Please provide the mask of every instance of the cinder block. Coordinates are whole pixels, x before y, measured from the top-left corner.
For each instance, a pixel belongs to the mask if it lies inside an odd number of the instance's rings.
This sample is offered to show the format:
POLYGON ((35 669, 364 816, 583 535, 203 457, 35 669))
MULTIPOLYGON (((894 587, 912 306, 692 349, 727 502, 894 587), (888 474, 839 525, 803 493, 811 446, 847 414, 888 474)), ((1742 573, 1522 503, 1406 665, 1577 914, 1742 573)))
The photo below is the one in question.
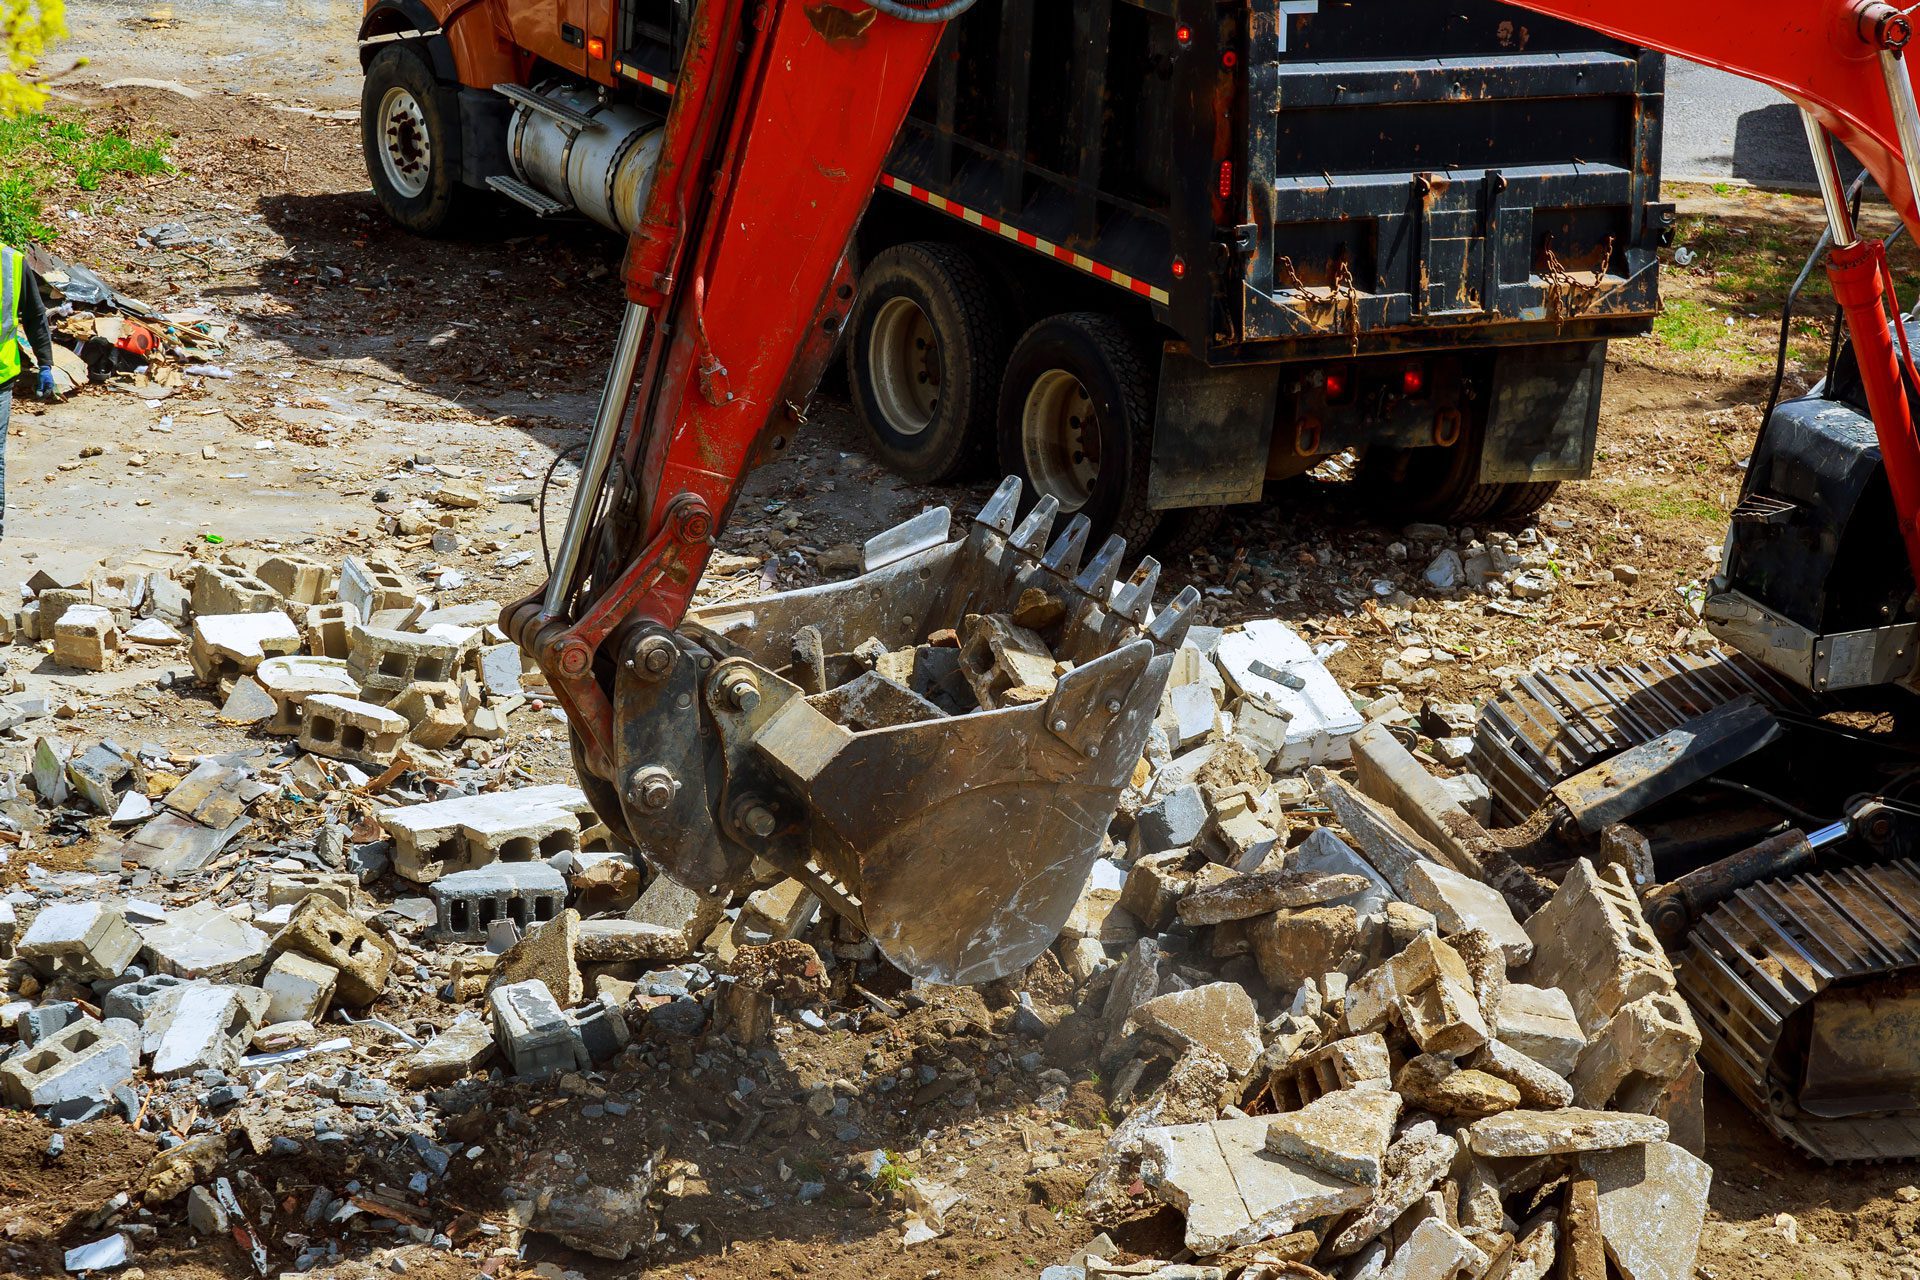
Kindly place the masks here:
POLYGON ((556 784, 384 810, 377 815, 393 839, 395 868, 403 877, 423 885, 448 874, 494 863, 544 859, 581 849, 581 823, 595 821, 584 793, 572 786, 556 784))
POLYGON ((275 874, 269 877, 267 888, 267 904, 269 909, 281 906, 296 906, 310 894, 319 894, 328 898, 344 910, 351 911, 355 905, 358 880, 354 874, 343 872, 298 872, 275 874))
POLYGON ((404 717, 411 727, 409 740, 431 749, 447 746, 465 734, 469 713, 459 686, 451 682, 429 683, 411 684, 391 701, 389 708, 404 717))
POLYGON ((44 974, 87 982, 116 977, 127 968, 141 948, 141 941, 120 910, 103 902, 52 905, 39 912, 16 947, 16 954, 44 974))
POLYGON ((304 750, 327 756, 383 767, 394 760, 409 728, 404 718, 383 707, 341 695, 312 695, 304 701, 298 741, 304 750))
POLYGON ((1675 974, 1662 946, 1649 927, 1624 869, 1615 863, 1599 871, 1585 858, 1576 861, 1552 899, 1525 923, 1536 950, 1525 977, 1536 986, 1561 988, 1571 1001, 1584 1031, 1592 1037, 1624 1006, 1647 995, 1670 994, 1675 990, 1675 974))
POLYGON ((274 702, 275 713, 267 728, 268 733, 283 736, 298 735, 306 699, 317 694, 332 694, 352 698, 358 698, 359 687, 345 660, 317 657, 297 653, 268 658, 260 662, 253 675, 274 702))
POLYGON ((91 595, 86 590, 63 588, 49 588, 39 592, 32 604, 37 609, 35 639, 48 640, 54 637, 59 622, 70 608, 92 604, 91 595))
POLYGON ((68 782, 97 812, 111 814, 117 809, 121 794, 130 789, 134 772, 132 762, 113 743, 103 741, 70 758, 65 767, 68 782))
POLYGON ((57 665, 88 671, 104 671, 121 646, 121 634, 111 610, 98 605, 84 604, 68 608, 55 626, 53 656, 57 665))
POLYGON ((1191 784, 1177 787, 1142 808, 1137 816, 1130 842, 1135 857, 1187 848, 1198 839, 1209 818, 1206 802, 1199 788, 1191 784))
POLYGON ((1571 1078, 1587 1043, 1585 1034, 1567 996, 1556 988, 1544 988, 1512 982, 1503 991, 1498 1005, 1495 1030, 1497 1038, 1547 1066, 1564 1078, 1571 1078))
POLYGON ((445 632, 429 636, 362 625, 353 631, 349 660, 354 677, 360 682, 363 697, 387 706, 415 683, 439 683, 453 680, 475 645, 470 635, 466 641, 455 641, 445 632))
POLYGON ((289 921, 273 939, 272 954, 294 951, 340 970, 336 993, 342 1003, 356 1007, 371 1003, 383 992, 398 952, 393 943, 323 896, 313 895, 303 900, 295 909, 289 921))
POLYGON ((1678 994, 1647 995, 1622 1007, 1588 1043, 1572 1076, 1575 1106, 1599 1109, 1612 1108, 1650 1113, 1670 1084, 1692 1063, 1702 1044, 1702 1036, 1686 1003, 1678 994))
POLYGON ((144 951, 155 972, 190 980, 196 979, 240 983, 251 982, 266 957, 267 934, 228 914, 211 901, 203 901, 171 915, 166 922, 144 931, 144 951))
POLYGON ((595 1065, 606 1063, 621 1053, 631 1041, 630 1031, 622 1011, 599 1000, 594 1000, 569 1011, 567 1015, 588 1059, 595 1065))
POLYGON ((224 684, 243 675, 253 674, 269 655, 297 653, 301 635, 292 620, 283 612, 274 611, 245 614, 197 615, 190 635, 189 658, 198 679, 205 684, 224 684))
POLYGON ((429 885, 429 894, 436 906, 436 934, 448 939, 475 943, 484 942, 495 921, 510 920, 522 929, 556 918, 565 906, 567 887, 565 876, 543 861, 497 864, 442 876, 429 885))
POLYGON ((315 606, 308 611, 305 621, 307 650, 312 656, 345 661, 350 656, 352 633, 364 619, 355 605, 341 601, 315 606))
POLYGON ((497 987, 488 997, 497 1043, 516 1075, 531 1076, 590 1067, 591 1063, 581 1037, 544 983, 531 980, 497 987))
POLYGON ((277 956, 262 980, 261 988, 270 997, 264 1021, 270 1025, 284 1022, 303 1021, 317 1024, 325 1014, 334 996, 339 976, 337 968, 298 952, 288 951, 277 956))
POLYGON ((80 1021, 84 1016, 78 1003, 71 1001, 55 1001, 25 1010, 16 1021, 15 1026, 20 1042, 24 1045, 31 1046, 51 1037, 66 1027, 80 1021))
POLYGON ((331 592, 333 573, 328 566, 314 559, 295 553, 281 553, 262 561, 256 575, 259 580, 286 601, 315 606, 325 601, 331 592))
POLYGON ((349 555, 343 563, 338 588, 340 601, 353 607, 362 619, 370 619, 376 614, 387 610, 411 609, 415 602, 415 595, 398 567, 379 559, 364 560, 349 555))
POLYGON ((0 1064, 0 1092, 10 1104, 24 1108, 43 1108, 87 1098, 104 1098, 116 1087, 130 1080, 137 1058, 134 1040, 99 1022, 87 1019, 69 1026, 28 1050, 0 1064))
POLYGON ((200 565, 193 582, 191 601, 195 618, 222 615, 264 614, 279 611, 281 598, 263 581, 239 566, 212 563, 200 565))

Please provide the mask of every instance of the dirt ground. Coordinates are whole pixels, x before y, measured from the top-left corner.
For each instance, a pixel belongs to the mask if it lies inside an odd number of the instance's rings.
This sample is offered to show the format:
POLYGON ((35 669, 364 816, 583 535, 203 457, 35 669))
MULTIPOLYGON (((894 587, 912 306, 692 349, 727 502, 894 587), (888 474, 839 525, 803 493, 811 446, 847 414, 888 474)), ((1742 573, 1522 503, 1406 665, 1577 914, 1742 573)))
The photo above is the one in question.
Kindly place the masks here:
MULTIPOLYGON (((327 560, 373 544, 381 509, 454 473, 513 488, 451 558, 415 545, 410 566, 445 560, 471 577, 448 600, 515 599, 540 582, 537 492, 555 455, 581 443, 613 335, 619 243, 592 229, 505 219, 482 239, 431 244, 394 230, 376 209, 360 165, 352 2, 95 3, 75 7, 74 69, 57 78, 58 105, 173 137, 173 176, 108 185, 59 209, 60 252, 97 270, 120 290, 169 310, 197 309, 238 327, 223 368, 161 401, 95 390, 60 406, 17 405, 8 457, 7 529, 0 578, 22 580, 37 567, 166 563, 221 547, 297 546, 327 560), (140 233, 162 223, 181 223, 199 243, 159 250, 140 233)), ((933 1005, 876 1031, 788 1039, 750 1059, 691 1052, 658 1080, 609 1082, 646 1100, 621 1122, 579 1116, 592 1091, 552 1085, 471 1121, 480 1155, 458 1178, 488 1188, 562 1152, 608 1181, 669 1138, 682 1168, 664 1204, 657 1265, 645 1272, 547 1246, 502 1270, 672 1277, 1033 1275, 1091 1237, 1092 1226, 1052 1203, 1046 1171, 1091 1160, 1107 1118, 1070 1061, 1064 1098, 1047 1077, 1013 1070, 990 1008, 933 1005), (815 1178, 876 1147, 966 1194, 942 1240, 903 1250, 898 1206, 842 1187, 806 1205, 771 1191, 815 1178), (856 1096, 854 1124, 823 1120, 803 1102, 851 1075, 929 1061, 962 1062, 981 1084, 966 1108, 856 1096)), ((1808 201, 1732 190, 1684 192, 1682 243, 1693 257, 1666 276, 1671 310, 1654 336, 1614 346, 1595 479, 1567 489, 1530 525, 1479 533, 1547 547, 1558 589, 1543 601, 1442 596, 1423 587, 1424 548, 1355 508, 1338 484, 1290 487, 1171 573, 1202 585, 1219 620, 1280 615, 1317 641, 1345 641, 1333 670, 1362 695, 1389 685, 1444 700, 1474 700, 1541 659, 1615 660, 1703 643, 1688 598, 1712 567, 1769 384, 1778 299, 1816 232, 1808 201)), ((1709 1156, 1717 1175, 1700 1274, 1713 1280, 1870 1280, 1920 1269, 1920 1173, 1904 1168, 1818 1169, 1785 1150, 1716 1088, 1709 1095, 1709 1156)), ((794 451, 753 478, 722 549, 775 564, 779 586, 817 581, 815 556, 940 501, 971 509, 989 482, 930 492, 900 483, 869 461, 845 406, 829 403, 794 451)), ((46 1129, 16 1115, 0 1121, 0 1232, 17 1275, 59 1266, 47 1247, 130 1182, 150 1151, 113 1121, 71 1132, 65 1158, 45 1161, 46 1129)), ((141 740, 188 747, 206 728, 151 691, 162 660, 70 685, 44 663, 12 674, 76 702, 76 732, 137 721, 141 740)), ((163 1238, 141 1260, 148 1276, 246 1275, 244 1255, 163 1238)), ((564 735, 548 729, 515 736, 516 766, 540 782, 567 777, 564 735)), ((1789 391, 1803 389, 1825 355, 1819 319, 1796 331, 1789 391)), ((478 1263, 418 1247, 399 1251, 410 1275, 471 1275, 478 1263)), ((735 595, 770 585, 755 571, 707 589, 735 595)), ((563 470, 546 509, 556 529, 570 494, 563 470)), ((386 1255, 321 1272, 344 1277, 392 1265, 386 1255)))

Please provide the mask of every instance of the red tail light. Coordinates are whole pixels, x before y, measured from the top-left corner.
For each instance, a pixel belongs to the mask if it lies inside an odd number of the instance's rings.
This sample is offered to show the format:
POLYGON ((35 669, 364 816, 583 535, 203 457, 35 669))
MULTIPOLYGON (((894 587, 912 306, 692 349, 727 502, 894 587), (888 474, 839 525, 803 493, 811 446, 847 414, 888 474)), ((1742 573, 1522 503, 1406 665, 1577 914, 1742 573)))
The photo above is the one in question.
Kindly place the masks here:
POLYGON ((1343 399, 1352 387, 1350 370, 1342 368, 1328 369, 1325 374, 1325 390, 1328 400, 1335 401, 1343 399))
POLYGON ((1231 161, 1225 161, 1220 165, 1218 190, 1221 200, 1231 199, 1233 180, 1233 165, 1231 161))
POLYGON ((1405 394, 1411 397, 1423 395, 1426 389, 1426 374, 1424 368, 1416 365, 1406 367, 1403 373, 1402 381, 1405 394))

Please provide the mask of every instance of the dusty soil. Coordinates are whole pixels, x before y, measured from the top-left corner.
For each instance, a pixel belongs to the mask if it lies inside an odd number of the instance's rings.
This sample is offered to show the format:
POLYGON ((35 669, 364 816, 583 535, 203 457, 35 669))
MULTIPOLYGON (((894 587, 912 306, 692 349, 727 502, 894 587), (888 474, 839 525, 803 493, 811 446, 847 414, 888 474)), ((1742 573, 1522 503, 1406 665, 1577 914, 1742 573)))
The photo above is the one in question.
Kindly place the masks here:
MULTIPOLYGON (((162 402, 96 390, 61 406, 15 408, 3 576, 50 564, 161 564, 222 549, 298 545, 326 559, 373 544, 381 506, 427 490, 449 471, 536 492, 556 455, 580 443, 612 335, 619 244, 594 230, 505 220, 483 239, 430 244, 399 233, 379 215, 360 168, 350 2, 227 5, 80 5, 70 52, 94 61, 59 78, 60 104, 175 136, 176 175, 75 197, 57 249, 165 310, 199 309, 237 326, 223 378, 201 378, 162 402), (207 242, 166 251, 142 242, 141 231, 176 221, 207 242), (178 81, 195 95, 106 85, 131 76, 178 81)), ((1074 1090, 1062 1100, 1046 1077, 1015 1070, 990 1008, 934 1004, 890 1026, 785 1039, 749 1058, 714 1040, 651 1079, 525 1089, 472 1121, 479 1155, 456 1179, 477 1194, 563 1151, 592 1176, 614 1179, 666 1138, 683 1163, 663 1209, 657 1277, 1032 1275, 1093 1235, 1034 1172, 1088 1167, 1105 1121, 1082 1060, 1054 1053, 1074 1090), (875 1147, 966 1194, 943 1239, 903 1251, 900 1204, 822 1176, 875 1147), (851 1097, 856 1120, 822 1119, 805 1102, 846 1077, 929 1061, 961 1061, 983 1083, 964 1098, 851 1097), (598 1088, 644 1099, 621 1123, 579 1115, 598 1088), (817 1179, 830 1191, 802 1205, 793 1188, 817 1179)), ((1173 575, 1203 584, 1220 619, 1280 615, 1317 640, 1347 642, 1333 669, 1362 694, 1401 683, 1420 696, 1471 700, 1540 659, 1615 660, 1704 641, 1685 596, 1711 568, 1768 387, 1777 303, 1816 230, 1809 202, 1754 193, 1684 192, 1691 264, 1667 275, 1672 311, 1656 335, 1615 346, 1595 479, 1565 490, 1529 527, 1549 546, 1559 589, 1543 602, 1438 594, 1419 581, 1431 552, 1356 508, 1338 484, 1294 486, 1248 513, 1173 575), (1429 677, 1388 680, 1386 662, 1429 677)), ((1899 1195, 1912 1169, 1816 1169, 1784 1150, 1716 1089, 1710 1095, 1709 1156, 1718 1171, 1701 1275, 1736 1280, 1869 1280, 1913 1266, 1920 1208, 1899 1195)), ((901 484, 869 461, 845 408, 830 404, 793 452, 754 477, 722 547, 771 567, 708 586, 716 595, 817 581, 814 552, 870 534, 930 502, 977 503, 988 482, 931 492, 901 484)), ((149 1147, 110 1121, 69 1133, 66 1155, 48 1162, 43 1126, 0 1117, 0 1273, 48 1274, 91 1212, 134 1181, 149 1147)), ((179 659, 152 658, 109 677, 68 681, 45 663, 13 674, 74 701, 74 738, 115 729, 186 750, 205 740, 213 707, 186 716, 152 681, 179 659)), ((463 526, 468 549, 450 559, 473 576, 450 600, 514 599, 541 579, 533 507, 505 504, 463 526)), ((142 1252, 147 1275, 248 1275, 237 1248, 199 1247, 175 1231, 142 1252)), ((568 775, 562 735, 537 727, 515 733, 510 766, 541 782, 568 775)), ((1824 357, 1822 304, 1796 334, 1788 389, 1804 389, 1824 357)), ((595 1276, 638 1272, 541 1243, 501 1275, 549 1262, 595 1276)), ((415 1246, 398 1252, 412 1275, 471 1275, 478 1263, 415 1246)), ((366 1275, 391 1266, 385 1249, 325 1273, 366 1275)), ((556 524, 570 494, 563 467, 547 511, 556 524)), ((407 550, 410 567, 446 560, 421 543, 407 550)))

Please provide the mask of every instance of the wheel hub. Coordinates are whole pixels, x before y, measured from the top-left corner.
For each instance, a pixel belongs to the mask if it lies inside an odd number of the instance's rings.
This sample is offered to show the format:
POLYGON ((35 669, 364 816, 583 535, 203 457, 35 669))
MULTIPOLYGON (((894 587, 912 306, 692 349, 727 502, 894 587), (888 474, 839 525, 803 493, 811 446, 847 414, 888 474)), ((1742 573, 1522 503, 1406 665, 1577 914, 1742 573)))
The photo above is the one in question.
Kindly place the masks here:
POLYGON ((877 313, 868 340, 868 365, 872 372, 874 397, 888 427, 904 436, 916 436, 929 429, 938 413, 941 393, 941 354, 937 332, 925 311, 909 297, 888 298, 877 313))
POLYGON ((388 90, 382 99, 378 120, 381 141, 380 157, 385 178, 396 191, 408 198, 418 197, 426 190, 431 177, 433 148, 423 109, 409 90, 397 86, 388 90))
POLYGON ((1098 423, 1091 397, 1078 377, 1066 370, 1054 368, 1038 376, 1028 393, 1022 412, 1022 448, 1028 473, 1039 492, 1056 497, 1063 513, 1076 513, 1089 503, 1097 485, 1101 461, 1098 423))

